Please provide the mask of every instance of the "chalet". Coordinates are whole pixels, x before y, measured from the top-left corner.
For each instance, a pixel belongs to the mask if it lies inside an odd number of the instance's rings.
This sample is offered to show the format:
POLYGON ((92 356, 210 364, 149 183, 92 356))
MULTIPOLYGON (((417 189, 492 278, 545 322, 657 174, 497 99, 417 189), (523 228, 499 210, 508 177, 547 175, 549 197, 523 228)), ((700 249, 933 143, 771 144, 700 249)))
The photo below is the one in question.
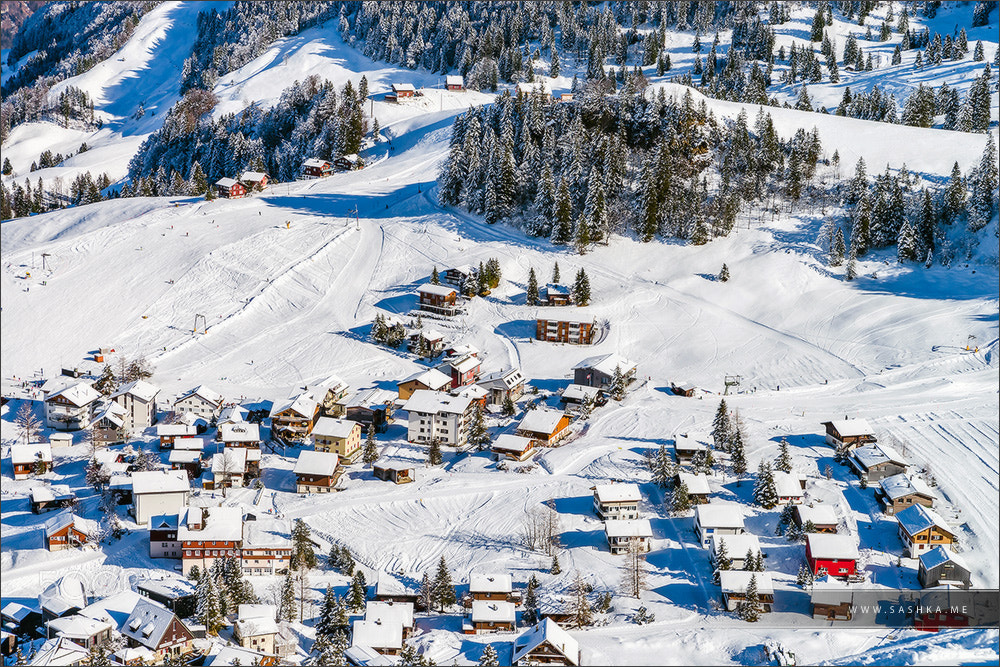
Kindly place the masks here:
POLYGON ((332 164, 328 161, 316 158, 309 158, 303 163, 302 172, 304 176, 317 178, 329 176, 332 172, 332 164))
POLYGON ((437 441, 443 444, 458 447, 466 444, 472 413, 472 399, 452 396, 440 392, 425 390, 416 390, 403 407, 409 412, 408 423, 408 441, 418 443, 437 441))
POLYGON ((541 341, 558 342, 580 345, 588 345, 593 342, 596 331, 596 322, 593 316, 580 313, 574 315, 569 313, 559 314, 540 311, 536 319, 536 339, 541 341))
POLYGON ((32 444, 21 444, 11 445, 9 450, 13 471, 14 479, 19 480, 38 474, 44 474, 53 469, 53 461, 50 443, 34 443, 32 444))
POLYGON ((441 276, 441 279, 448 284, 459 289, 468 281, 476 278, 476 269, 470 265, 465 265, 446 269, 441 276))
POLYGON ((381 480, 400 484, 412 482, 414 478, 414 469, 411 464, 395 461, 386 461, 373 464, 373 473, 375 477, 381 480))
POLYGON ((280 438, 288 440, 305 438, 310 434, 319 414, 320 407, 318 403, 309 392, 303 392, 282 402, 275 403, 270 413, 272 433, 280 438))
POLYGON ((45 407, 46 427, 61 431, 74 430, 79 430, 87 426, 92 422, 97 403, 101 396, 91 385, 89 381, 81 381, 49 394, 44 399, 45 407))
POLYGON ((811 572, 815 575, 827 574, 837 577, 846 577, 856 574, 858 556, 857 537, 845 535, 811 533, 807 535, 806 548, 806 559, 811 572))
POLYGON ((914 504, 919 504, 929 508, 934 506, 935 494, 923 480, 917 477, 912 478, 901 473, 879 480, 879 487, 875 493, 875 497, 882 505, 886 514, 892 515, 914 504))
POLYGON ((408 603, 413 604, 416 609, 420 603, 420 596, 418 592, 409 589, 393 576, 384 572, 379 572, 375 583, 373 600, 383 602, 408 603))
POLYGON ((510 574, 490 573, 470 573, 469 594, 472 601, 509 601, 513 590, 512 581, 510 574))
POLYGON ((574 667, 581 664, 581 653, 577 641, 573 638, 553 620, 546 618, 541 621, 518 636, 514 643, 512 663, 516 667, 531 665, 559 665, 567 667, 574 667))
POLYGON ((363 168, 363 162, 357 154, 345 154, 334 159, 334 166, 340 171, 351 171, 363 168))
POLYGON ((226 556, 239 557, 242 545, 243 523, 242 511, 235 507, 217 507, 209 509, 189 507, 179 519, 178 538, 182 547, 182 573, 187 577, 192 569, 196 565, 202 573, 212 566, 217 559, 226 556))
POLYGON ((55 637, 45 641, 32 657, 30 665, 87 665, 91 657, 90 652, 68 638, 64 637, 55 637))
POLYGON ((173 450, 178 451, 184 451, 197 452, 200 454, 204 453, 206 442, 206 438, 196 437, 176 437, 173 442, 173 450))
POLYGON ((216 181, 215 185, 217 196, 224 198, 240 198, 247 196, 247 190, 245 185, 234 179, 228 177, 224 177, 216 181))
POLYGON ((502 405, 508 398, 512 401, 516 401, 523 395, 525 384, 525 378, 519 369, 509 368, 490 373, 479 378, 477 384, 488 391, 487 402, 494 405, 502 405))
POLYGON ((806 477, 798 473, 778 471, 775 471, 772 475, 774 482, 774 487, 777 495, 779 504, 784 505, 790 503, 798 505, 803 502, 805 494, 806 477))
POLYGON ((333 417, 342 417, 360 424, 365 434, 370 426, 378 433, 386 432, 391 414, 391 407, 396 398, 396 393, 378 388, 365 388, 349 394, 334 403, 329 411, 333 417))
POLYGON ((445 361, 439 368, 444 372, 450 375, 451 381, 451 388, 456 389, 470 384, 476 382, 480 375, 481 367, 481 361, 476 354, 459 355, 445 361))
POLYGON ((848 461, 851 467, 859 477, 865 479, 869 484, 891 476, 906 472, 908 465, 903 457, 888 445, 876 443, 871 445, 861 446, 853 450, 848 461))
POLYGON ((258 192, 263 190, 268 184, 270 179, 266 173, 253 171, 244 171, 240 177, 239 181, 245 185, 247 192, 258 192))
POLYGON ((275 640, 279 631, 277 620, 277 609, 274 605, 260 604, 240 604, 238 608, 237 619, 233 629, 233 637, 241 647, 266 654, 275 654, 275 640))
POLYGON ((745 532, 743 511, 738 504, 706 504, 695 507, 694 530, 702 546, 708 547, 713 536, 741 535, 745 532))
POLYGON ((898 533, 906 551, 909 557, 916 558, 922 553, 938 546, 950 546, 953 550, 956 539, 956 535, 942 518, 932 510, 920 504, 913 504, 895 514, 898 524, 898 533))
POLYGON ((731 569, 742 570, 746 565, 748 551, 756 558, 761 555, 761 547, 757 536, 747 533, 727 536, 714 534, 710 541, 709 554, 709 560, 714 568, 718 568, 719 554, 720 547, 724 544, 728 557, 731 561, 731 569))
POLYGON ((179 578, 144 579, 136 583, 136 592, 140 595, 160 604, 176 614, 179 618, 186 618, 195 614, 197 601, 197 588, 190 580, 179 578))
POLYGON ((178 558, 182 557, 181 544, 178 538, 179 515, 177 513, 156 515, 150 518, 149 525, 149 545, 151 558, 178 558))
POLYGON ((95 533, 97 526, 95 522, 82 518, 66 510, 44 522, 44 529, 46 546, 49 551, 58 551, 81 546, 88 542, 90 535, 95 533))
POLYGON ((571 420, 570 416, 561 411, 539 408, 534 410, 530 410, 519 423, 515 435, 531 438, 537 447, 549 447, 554 446, 569 433, 567 429, 571 420))
POLYGON ((34 637, 40 633, 44 634, 45 619, 39 607, 29 606, 25 604, 14 602, 9 602, 0 607, 0 622, 3 630, 17 636, 34 637))
POLYGON ((761 612, 770 612, 774 601, 774 590, 773 583, 770 573, 764 572, 754 572, 738 570, 720 571, 719 576, 723 602, 726 609, 730 611, 736 611, 740 604, 746 600, 746 594, 752 578, 756 583, 761 612))
POLYGON ((568 306, 571 302, 571 298, 569 286, 565 286, 560 284, 550 283, 543 288, 542 299, 547 306, 568 306))
POLYGON ((113 624, 105 620, 99 620, 76 614, 48 621, 48 635, 54 637, 62 637, 85 649, 90 649, 104 643, 110 642, 112 636, 113 624))
POLYGON ((398 623, 402 628, 404 642, 415 629, 414 610, 414 604, 410 602, 380 601, 366 602, 364 620, 373 622, 377 625, 393 627, 398 623))
MULTIPOLYGON (((127 409, 119 403, 112 401, 107 401, 97 408, 94 420, 90 425, 91 440, 97 446, 108 446, 125 442, 128 436, 129 425, 127 409)), ((53 434, 50 438, 50 443, 55 435, 69 435, 67 434, 53 434)))
POLYGON ((683 484, 687 487, 688 496, 693 504, 704 504, 709 502, 711 493, 709 482, 707 475, 696 473, 690 473, 681 471, 676 474, 674 478, 674 482, 676 486, 683 484))
POLYGON ((314 443, 315 453, 330 453, 340 458, 342 463, 346 464, 355 463, 361 451, 361 426, 359 422, 329 417, 320 417, 317 421, 312 434, 314 443))
POLYGON ((835 448, 850 451, 857 447, 877 442, 872 428, 865 419, 846 419, 823 422, 826 431, 825 438, 827 444, 835 448))
POLYGON ((463 632, 467 634, 477 634, 501 632, 513 632, 515 629, 516 615, 514 603, 503 601, 481 600, 473 600, 471 609, 470 620, 468 624, 463 625, 463 632))
POLYGON ((853 590, 848 582, 827 575, 815 579, 810 592, 810 600, 813 618, 831 621, 840 620, 850 620, 853 616, 853 590))
POLYGON ((190 486, 186 473, 179 471, 143 471, 132 474, 132 493, 136 523, 144 526, 153 515, 176 513, 187 503, 190 491, 190 486))
POLYGON ((218 429, 217 437, 226 447, 243 448, 260 448, 262 443, 259 425, 245 422, 231 422, 219 424, 218 429))
POLYGON ((652 531, 649 519, 632 519, 626 520, 610 519, 605 522, 604 528, 607 542, 611 553, 616 555, 628 552, 629 546, 633 539, 637 540, 641 551, 649 551, 651 547, 652 531))
POLYGON ((626 385, 634 380, 637 367, 635 363, 616 353, 610 353, 586 358, 573 367, 575 384, 593 387, 604 390, 609 389, 612 384, 616 370, 619 369, 624 378, 626 385))
POLYGON ((221 410, 217 419, 217 425, 220 427, 225 424, 245 424, 250 422, 249 417, 250 413, 247 408, 236 404, 227 404, 221 410))
POLYGON ((674 456, 676 461, 680 464, 691 463, 698 454, 708 454, 709 448, 703 444, 684 434, 675 435, 674 442, 674 456))
POLYGON ((471 384, 459 387, 450 390, 449 393, 456 398, 467 399, 471 401, 471 406, 474 411, 477 407, 482 410, 487 409, 487 401, 488 391, 477 384, 471 384))
POLYGON ((419 371, 415 374, 408 377, 397 385, 399 399, 404 401, 410 398, 414 391, 420 390, 441 391, 447 391, 451 389, 452 385, 452 380, 450 376, 437 369, 433 368, 419 371))
POLYGON ((507 434, 501 434, 493 441, 491 450, 496 460, 500 460, 504 458, 515 461, 523 461, 534 455, 536 451, 534 447, 532 439, 524 437, 507 434))
POLYGON ((132 431, 141 431, 155 424, 156 420, 155 398, 159 392, 159 388, 144 380, 139 379, 128 383, 117 389, 111 396, 111 400, 119 404, 126 410, 127 416, 125 428, 132 431))
POLYGON ((212 424, 220 414, 224 401, 224 397, 206 386, 200 385, 178 397, 174 402, 172 410, 179 415, 190 414, 212 424))
POLYGON ((30 493, 30 505, 33 513, 39 514, 57 509, 72 507, 76 501, 76 496, 67 485, 45 485, 43 486, 33 486, 30 493))
POLYGON ((946 585, 967 589, 971 587, 971 572, 968 566, 957 554, 941 546, 937 546, 919 555, 918 580, 923 588, 932 588, 937 586, 946 585))
POLYGON ((561 394, 561 401, 568 406, 579 406, 589 402, 591 406, 595 405, 599 399, 600 390, 596 387, 578 384, 571 384, 565 388, 561 394))
POLYGON ((694 397, 697 392, 697 386, 686 382, 677 383, 671 382, 671 391, 674 395, 684 397, 694 397))
POLYGON ((247 483, 248 473, 248 455, 251 450, 238 448, 224 448, 222 452, 212 455, 210 474, 206 476, 204 483, 204 489, 217 490, 232 488, 242 488, 247 483))
POLYGON ((464 91, 465 89, 463 76, 459 75, 446 75, 446 79, 445 83, 447 91, 464 91))
POLYGON ((435 358, 443 352, 446 345, 444 334, 434 329, 420 329, 409 336, 408 350, 423 357, 431 358, 435 358))
POLYGON ((404 630, 402 623, 397 617, 386 621, 361 619, 352 622, 352 645, 357 646, 365 646, 382 655, 389 656, 397 655, 402 650, 404 630))
POLYGON ((822 533, 836 533, 838 529, 838 517, 833 506, 820 504, 815 506, 803 505, 798 505, 793 508, 792 520, 801 531, 822 533), (807 531, 811 524, 812 531, 807 531))
POLYGON ((301 494, 310 493, 327 493, 333 490, 343 471, 339 464, 339 458, 336 453, 323 451, 301 451, 293 471, 296 477, 296 492, 301 494))
POLYGON ((156 433, 159 438, 161 449, 165 449, 172 448, 175 438, 190 437, 197 435, 197 428, 193 424, 177 423, 170 424, 160 424, 156 426, 156 433))
POLYGON ((574 99, 574 93, 570 92, 562 92, 557 95, 553 95, 553 101, 561 103, 572 102, 574 99))
MULTIPOLYGON (((168 462, 172 470, 182 470, 186 472, 189 480, 195 479, 201 476, 202 472, 202 451, 193 449, 172 449, 168 456, 168 462)), ((189 440, 197 440, 193 438, 189 440)))
POLYGON ((601 520, 615 519, 620 520, 639 519, 639 503, 642 498, 638 485, 630 483, 617 483, 613 484, 604 484, 593 486, 593 509, 601 520))
POLYGON ((458 300, 458 293, 454 288, 427 283, 418 287, 418 308, 423 311, 450 317, 459 313, 458 300))
POLYGON ((397 100, 403 98, 413 97, 416 92, 414 85, 409 83, 400 83, 402 84, 393 83, 391 86, 392 92, 395 96, 397 100))
POLYGON ((142 599, 138 602, 121 630, 128 644, 133 647, 143 646, 153 652, 158 662, 164 662, 167 658, 176 659, 192 651, 193 634, 173 612, 149 600, 142 599))

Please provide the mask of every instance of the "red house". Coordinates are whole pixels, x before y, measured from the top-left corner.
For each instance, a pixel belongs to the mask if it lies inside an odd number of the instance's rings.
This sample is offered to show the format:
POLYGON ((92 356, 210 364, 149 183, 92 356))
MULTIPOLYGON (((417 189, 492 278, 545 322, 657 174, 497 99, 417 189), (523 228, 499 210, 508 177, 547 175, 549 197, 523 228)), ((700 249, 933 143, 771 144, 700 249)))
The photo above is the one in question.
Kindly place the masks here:
POLYGON ((316 158, 309 158, 303 164, 303 175, 310 177, 324 177, 329 176, 332 172, 332 164, 328 161, 316 158))
POLYGON ((227 177, 218 180, 215 184, 218 196, 226 198, 237 198, 246 196, 246 187, 241 183, 233 179, 227 177))
POLYGON ((855 538, 847 535, 816 533, 811 533, 807 535, 806 556, 810 570, 815 575, 820 575, 824 573, 837 577, 847 577, 856 573, 859 554, 855 538))
POLYGON ((481 361, 476 355, 469 354, 447 363, 452 381, 451 386, 453 389, 467 385, 476 381, 480 375, 481 361))

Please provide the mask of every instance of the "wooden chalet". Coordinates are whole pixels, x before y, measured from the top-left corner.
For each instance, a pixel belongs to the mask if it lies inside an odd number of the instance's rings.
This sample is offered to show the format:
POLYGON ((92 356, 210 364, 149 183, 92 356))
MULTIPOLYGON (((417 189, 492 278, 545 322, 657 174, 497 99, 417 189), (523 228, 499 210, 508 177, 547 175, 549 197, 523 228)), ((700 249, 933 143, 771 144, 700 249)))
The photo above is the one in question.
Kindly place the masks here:
POLYGON ((423 328, 409 336, 408 347, 410 352, 430 358, 436 358, 444 351, 446 344, 444 334, 436 330, 432 329, 423 328))
POLYGON ((837 449, 841 449, 845 451, 850 451, 857 447, 877 442, 876 437, 872 428, 865 419, 848 419, 846 417, 842 420, 834 420, 821 423, 825 429, 825 439, 827 444, 837 449))
POLYGON ((320 412, 320 406, 310 392, 304 392, 290 398, 283 402, 275 403, 270 413, 272 434, 286 440, 302 439, 311 434, 317 418, 320 412))
POLYGON ((869 483, 873 483, 888 477, 907 472, 908 465, 904 458, 893 449, 887 445, 877 443, 854 448, 847 462, 858 477, 864 479, 869 483))
POLYGON ((839 521, 833 506, 820 504, 815 506, 803 505, 796 505, 793 509, 792 520, 799 529, 805 531, 811 527, 813 532, 830 534, 837 533, 839 521))
POLYGON ((468 281, 476 278, 476 269, 470 265, 463 265, 463 266, 448 268, 441 275, 441 280, 455 288, 460 289, 468 281))
MULTIPOLYGON (((352 622, 352 646, 363 646, 371 649, 383 656, 394 656, 399 654, 404 644, 404 630, 402 622, 398 619, 393 619, 385 622, 373 620, 359 619, 352 622)), ((375 664, 386 664, 381 662, 375 664)), ((393 661, 388 664, 395 664, 393 661)))
MULTIPOLYGON (((288 520, 269 518, 265 515, 257 516, 253 514, 246 514, 242 529, 242 542, 239 556, 243 573, 250 576, 285 574, 290 566, 292 552, 291 527, 288 520)), ((276 646, 274 651, 281 653, 280 647, 276 646)))
POLYGON ((502 632, 514 632, 516 624, 515 604, 505 601, 481 600, 473 600, 468 624, 463 624, 463 633, 468 634, 478 634, 502 632))
POLYGON ((418 592, 409 589, 393 576, 384 572, 378 572, 376 580, 373 599, 376 601, 387 602, 409 603, 414 605, 415 608, 422 610, 421 597, 418 592))
POLYGON ((244 171, 240 177, 239 181, 245 185, 247 192, 262 191, 268 184, 270 180, 269 176, 265 172, 248 171, 244 171))
POLYGON ((721 535, 723 536, 745 534, 744 517, 741 505, 730 503, 709 504, 695 506, 694 529, 702 546, 708 547, 713 536, 721 535))
POLYGON ((719 572, 719 577, 723 603, 726 609, 731 612, 736 611, 741 603, 746 601, 746 592, 751 580, 754 579, 756 583, 760 611, 765 613, 770 612, 774 601, 774 588, 770 573, 764 572, 754 572, 739 570, 728 570, 719 572))
POLYGON ((369 427, 373 427, 376 433, 383 433, 387 430, 391 413, 391 408, 396 398, 396 394, 388 390, 377 388, 364 388, 346 395, 339 400, 333 403, 330 410, 331 416, 344 418, 359 423, 363 434, 366 434, 369 427))
POLYGON ((775 471, 772 475, 779 504, 784 505, 789 503, 796 504, 802 504, 805 496, 806 477, 798 473, 791 472, 775 471))
POLYGON ((856 536, 829 534, 811 533, 807 535, 806 548, 806 559, 811 572, 816 575, 828 574, 835 577, 848 577, 856 574, 859 555, 856 536))
POLYGON ((30 495, 30 505, 33 513, 39 514, 58 509, 73 507, 76 501, 76 497, 69 487, 64 485, 52 486, 46 485, 32 487, 30 495))
POLYGON ((156 433, 159 439, 161 449, 167 449, 172 448, 174 441, 178 438, 185 438, 197 435, 197 428, 194 424, 178 423, 171 423, 169 424, 158 424, 156 427, 156 433))
POLYGON ((587 402, 592 406, 597 405, 601 398, 599 388, 574 383, 566 387, 561 394, 561 401, 568 406, 580 406, 587 402))
POLYGON ((187 618, 195 614, 197 603, 197 590, 195 585, 188 579, 174 577, 159 579, 145 579, 136 583, 136 592, 145 597, 165 607, 176 614, 180 618, 187 618))
POLYGON ((366 603, 364 619, 373 622, 377 625, 392 627, 398 623, 402 628, 404 642, 412 634, 416 627, 414 616, 414 604, 410 602, 382 601, 370 601, 366 603))
POLYGON ((955 553, 942 546, 938 546, 919 554, 918 580, 923 588, 931 588, 943 585, 954 586, 963 589, 971 588, 971 572, 967 564, 955 553))
POLYGON ((183 517, 179 517, 178 536, 182 550, 182 573, 188 577, 192 568, 196 566, 203 572, 212 566, 216 560, 225 556, 239 557, 242 546, 243 530, 243 513, 238 507, 217 507, 206 510, 200 508, 188 507, 183 517))
POLYGON ((400 99, 412 97, 416 95, 416 90, 413 84, 407 83, 393 83, 391 85, 392 93, 397 100, 400 99))
POLYGON ((710 448, 684 434, 675 435, 673 451, 676 462, 680 464, 688 464, 692 462, 696 455, 700 453, 707 454, 710 448))
POLYGON ((226 198, 239 198, 247 196, 246 186, 235 179, 225 177, 218 180, 215 184, 216 192, 219 197, 226 198))
POLYGON ((935 494, 923 480, 917 477, 910 477, 905 474, 901 473, 880 480, 875 496, 882 506, 885 513, 892 515, 914 504, 919 504, 929 508, 934 506, 935 494))
POLYGON ((604 522, 604 528, 608 545, 611 553, 615 555, 627 553, 631 542, 637 540, 641 551, 648 552, 651 548, 651 540, 653 535, 649 519, 609 519, 604 522))
POLYGON ((545 618, 515 638, 512 657, 512 665, 518 666, 539 665, 559 665, 567 667, 574 667, 581 664, 581 654, 578 642, 573 638, 551 618, 545 618))
POLYGON ((336 453, 315 451, 301 451, 293 471, 296 477, 296 492, 301 494, 310 493, 327 493, 333 490, 343 471, 339 464, 339 458, 336 453))
POLYGON ((397 385, 399 400, 408 400, 416 390, 443 391, 449 391, 452 387, 452 380, 451 376, 435 368, 422 370, 406 378, 397 385))
MULTIPOLYGON (((182 557, 181 544, 177 537, 180 517, 185 516, 183 509, 180 513, 164 514, 152 516, 149 521, 149 545, 151 558, 178 558, 182 557)), ((201 518, 201 512, 196 515, 201 518)))
POLYGON ((157 662, 165 662, 167 658, 175 659, 192 652, 194 636, 184 623, 171 611, 147 599, 140 599, 120 630, 129 646, 146 648, 153 652, 157 662))
POLYGON ((194 419, 201 419, 207 424, 214 423, 221 413, 225 399, 221 394, 204 385, 199 385, 176 398, 173 405, 173 409, 176 414, 194 419))
POLYGON ((101 396, 88 381, 79 381, 49 393, 44 397, 46 427, 60 431, 77 430, 85 428, 93 421, 93 416, 101 396))
POLYGON ((500 573, 470 573, 469 596, 472 601, 509 601, 513 590, 512 580, 510 574, 500 573))
POLYGON ((351 171, 361 169, 363 166, 363 162, 357 154, 345 154, 334 159, 334 166, 339 171, 351 171))
POLYGON ((606 390, 611 387, 616 369, 620 370, 624 378, 626 385, 631 384, 634 380, 637 367, 636 363, 616 353, 611 353, 586 358, 573 367, 575 384, 606 390))
POLYGON ((228 422, 218 424, 217 439, 226 447, 243 448, 260 448, 262 444, 262 439, 260 433, 260 426, 254 423, 240 422, 228 422))
POLYGON ((677 383, 671 382, 671 391, 674 395, 684 397, 694 397, 697 392, 697 386, 686 382, 677 383))
POLYGON ((491 450, 493 455, 496 460, 506 459, 516 461, 523 461, 534 455, 536 451, 532 439, 524 437, 508 434, 500 434, 492 443, 491 450))
POLYGON ((641 493, 637 484, 629 483, 614 483, 612 484, 602 484, 592 487, 593 492, 593 508, 598 517, 602 520, 615 519, 626 520, 639 518, 639 504, 642 499, 641 493))
POLYGON ((536 339, 541 341, 556 342, 579 345, 589 345, 593 342, 596 331, 596 322, 593 316, 581 314, 573 315, 569 313, 564 314, 544 313, 540 311, 536 321, 536 339))
POLYGON ((236 621, 233 627, 233 637, 241 647, 272 655, 276 654, 275 645, 279 629, 277 621, 277 607, 273 605, 261 604, 241 604, 238 608, 236 621))
POLYGON ((53 517, 45 522, 44 527, 46 547, 50 551, 58 551, 78 547, 87 543, 92 532, 96 529, 96 525, 93 521, 87 520, 67 511, 53 517))
POLYGON ((714 569, 718 568, 719 562, 719 553, 724 543, 726 551, 731 562, 731 569, 740 570, 746 568, 748 552, 756 558, 762 554, 761 546, 757 536, 747 533, 736 535, 715 535, 711 538, 709 548, 709 560, 714 569))
POLYGON ((447 75, 445 83, 447 91, 459 92, 465 90, 464 79, 462 75, 447 75))
POLYGON ((674 477, 675 486, 682 484, 686 485, 689 498, 693 504, 704 504, 710 501, 711 491, 707 475, 697 473, 691 473, 680 471, 674 477))
POLYGON ((561 284, 549 283, 543 289, 542 299, 547 306, 567 306, 571 304, 571 299, 570 288, 561 284))
POLYGON ((420 310, 443 316, 451 317, 461 312, 458 303, 458 293, 455 288, 427 283, 417 287, 418 297, 418 306, 420 310))
POLYGON ((549 447, 554 446, 568 434, 568 427, 571 420, 571 416, 561 411, 538 408, 528 412, 519 423, 515 434, 524 437, 530 438, 536 447, 549 447))
POLYGON ((412 465, 407 463, 387 461, 373 464, 373 473, 376 478, 385 481, 389 481, 398 484, 408 483, 414 481, 414 469, 412 465))
POLYGON ((186 449, 171 449, 168 458, 168 462, 172 470, 182 470, 186 472, 190 480, 200 477, 203 471, 202 450, 186 449))
POLYGON ((815 580, 810 593, 810 600, 813 618, 831 621, 842 620, 850 620, 853 616, 853 591, 848 583, 842 580, 826 575, 815 580))
POLYGON ((953 548, 956 541, 956 535, 948 525, 937 513, 920 504, 913 504, 895 514, 898 524, 898 534, 903 543, 905 552, 912 558, 916 558, 922 553, 939 546, 953 548))
MULTIPOLYGON (((456 389, 476 382, 479 378, 481 370, 481 361, 477 353, 470 353, 455 356, 445 361, 439 368, 444 372, 450 375, 451 381, 451 388, 456 389)), ((483 395, 484 399, 486 395, 485 390, 483 395)))
POLYGON ((484 375, 477 380, 477 384, 488 391, 487 402, 494 405, 502 405, 508 398, 512 401, 516 401, 523 395, 525 384, 525 378, 518 368, 507 368, 484 375))
POLYGON ((114 401, 110 401, 101 406, 98 410, 94 420, 90 427, 91 439, 95 446, 108 446, 125 442, 128 429, 128 415, 125 407, 114 401))
POLYGON ((45 474, 53 469, 53 461, 50 443, 34 443, 25 445, 21 444, 11 445, 9 450, 13 471, 14 479, 19 480, 38 474, 45 474))
POLYGON ((319 178, 329 176, 332 172, 333 165, 329 161, 316 158, 309 158, 303 163, 302 172, 304 176, 308 177, 319 178))

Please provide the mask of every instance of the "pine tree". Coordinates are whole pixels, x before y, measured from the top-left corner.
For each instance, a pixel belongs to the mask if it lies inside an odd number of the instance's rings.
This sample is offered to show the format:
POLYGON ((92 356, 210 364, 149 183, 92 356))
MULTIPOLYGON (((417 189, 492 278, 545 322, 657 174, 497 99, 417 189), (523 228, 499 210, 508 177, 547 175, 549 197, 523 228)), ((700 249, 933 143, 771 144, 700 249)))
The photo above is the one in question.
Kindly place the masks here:
POLYGON ((277 613, 278 619, 292 622, 296 620, 297 612, 295 593, 295 587, 292 570, 290 568, 282 583, 282 587, 280 592, 277 613))
POLYGON ((334 633, 337 629, 337 612, 339 604, 339 600, 331 586, 328 585, 325 592, 319 618, 316 625, 316 635, 318 640, 321 637, 332 639, 334 633))
POLYGON ((653 482, 662 488, 666 489, 671 486, 673 477, 676 473, 676 466, 668 453, 664 445, 660 445, 657 455, 649 458, 649 466, 653 475, 653 482))
POLYGON ((779 516, 779 520, 775 531, 775 535, 780 536, 785 534, 794 523, 794 507, 790 501, 785 506, 779 516))
POLYGON ((732 427, 725 398, 721 400, 714 418, 713 423, 712 436, 715 449, 721 451, 728 451, 732 427))
POLYGON ((668 499, 668 509, 672 516, 678 516, 692 508, 693 504, 690 497, 688 488, 686 483, 682 482, 673 489, 668 499))
POLYGON ((539 303, 539 292, 537 278, 534 269, 530 267, 526 293, 526 304, 530 306, 537 306, 539 303))
POLYGON ((443 461, 443 459, 440 442, 435 438, 430 441, 428 448, 428 459, 429 465, 440 465, 443 461))
POLYGON ((358 569, 355 573, 345 599, 347 607, 352 611, 357 612, 363 610, 367 600, 367 584, 362 570, 358 569))
POLYGON ((433 595, 433 602, 438 608, 438 610, 443 612, 445 608, 455 604, 456 600, 455 589, 443 554, 440 558, 438 568, 432 585, 433 595))
POLYGON ((524 611, 522 617, 523 622, 528 625, 533 625, 538 622, 539 605, 537 595, 537 591, 539 584, 536 576, 533 573, 530 579, 529 579, 523 602, 524 611))
POLYGON ((840 227, 838 227, 830 247, 829 264, 832 267, 838 267, 843 264, 846 247, 843 231, 840 227))
POLYGON ((997 162, 997 150, 992 134, 989 134, 979 164, 973 172, 970 178, 970 196, 968 205, 969 215, 969 230, 975 232, 984 227, 993 216, 997 206, 998 171, 997 162))
POLYGON ((433 586, 429 574, 424 572, 419 592, 420 597, 419 600, 424 610, 431 611, 433 606, 433 586))
POLYGON ((759 465, 753 493, 754 499, 756 503, 765 509, 771 509, 777 505, 778 499, 770 463, 766 461, 762 460, 759 465))
POLYGON ((436 266, 434 266, 432 272, 430 279, 430 284, 435 285, 440 285, 440 280, 438 270, 436 266))
POLYGON ((568 245, 573 238, 572 217, 573 211, 568 186, 565 179, 561 179, 559 183, 556 199, 553 222, 553 231, 552 242, 557 245, 568 245))
POLYGON ((552 561, 550 569, 550 574, 554 575, 558 575, 562 572, 560 564, 558 558, 557 554, 553 554, 552 561))
POLYGON ((720 272, 718 276, 718 280, 722 282, 727 282, 730 278, 730 273, 727 264, 724 263, 720 272))
POLYGON ((496 666, 500 664, 497 653, 492 644, 487 644, 485 648, 478 664, 481 666, 496 666))
POLYGON ((945 190, 944 195, 943 210, 944 220, 946 224, 951 224, 956 221, 965 208, 965 201, 967 193, 966 185, 962 176, 957 160, 953 167, 950 178, 945 190))
POLYGON ((625 375, 619 365, 616 365, 609 388, 609 393, 612 398, 617 401, 622 401, 625 397, 628 383, 625 375))
POLYGON ((214 576, 203 576, 199 582, 196 591, 197 599, 196 614, 199 621, 211 635, 215 635, 223 622, 218 591, 214 576))
POLYGON ((715 556, 715 572, 713 578, 714 583, 719 584, 719 572, 731 570, 733 565, 732 559, 728 553, 728 547, 725 542, 724 538, 720 538, 715 556))
POLYGON ((846 268, 845 271, 845 279, 848 281, 852 281, 857 275, 856 253, 853 242, 849 249, 846 268))
POLYGON ((577 306, 587 306, 590 302, 590 286, 589 279, 582 267, 577 273, 572 291, 573 295, 573 299, 577 306))
POLYGON ((745 452, 743 427, 738 423, 733 429, 732 436, 730 440, 729 450, 732 469, 737 478, 737 485, 740 486, 742 477, 747 473, 747 464, 745 452))
POLYGON ((509 392, 504 397, 502 404, 502 415, 508 417, 512 417, 516 412, 516 406, 509 392))
POLYGON ((788 473, 792 471, 792 460, 787 439, 783 437, 779 443, 779 453, 775 463, 775 469, 779 471, 788 473))
POLYGON ((311 539, 311 532, 307 524, 301 519, 296 519, 291 532, 292 550, 290 561, 290 568, 296 570, 307 570, 316 567, 316 558, 311 539))
POLYGON ((805 588, 812 585, 814 581, 814 576, 809 568, 804 563, 800 565, 797 573, 796 584, 801 587, 805 588))
POLYGON ((756 574, 751 576, 745 592, 745 598, 739 605, 737 612, 740 619, 747 622, 755 622, 759 619, 761 611, 756 574))
POLYGON ((899 263, 904 263, 910 261, 916 261, 918 258, 917 240, 915 232, 905 219, 899 229, 897 240, 897 259, 899 263))
POLYGON ((374 424, 369 424, 367 428, 366 441, 362 453, 362 461, 367 467, 371 467, 379 458, 379 453, 374 431, 374 424))
POLYGON ((481 404, 477 403, 474 411, 467 438, 469 444, 475 447, 481 451, 485 449, 490 445, 491 439, 489 431, 485 423, 484 415, 481 404))
POLYGON ((551 283, 556 284, 560 284, 560 271, 559 267, 558 262, 555 261, 553 271, 551 283))

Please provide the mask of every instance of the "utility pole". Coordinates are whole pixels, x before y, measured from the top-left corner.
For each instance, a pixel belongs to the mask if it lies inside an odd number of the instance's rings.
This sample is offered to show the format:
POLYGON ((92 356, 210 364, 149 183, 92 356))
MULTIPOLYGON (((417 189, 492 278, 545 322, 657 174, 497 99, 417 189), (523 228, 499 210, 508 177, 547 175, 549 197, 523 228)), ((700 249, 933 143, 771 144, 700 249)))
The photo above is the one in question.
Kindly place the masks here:
POLYGON ((358 207, 359 206, 355 205, 354 209, 350 210, 349 213, 353 213, 355 215, 356 221, 356 229, 360 230, 359 215, 358 207))
POLYGON ((42 267, 43 271, 48 269, 46 259, 51 256, 50 253, 45 252, 41 254, 42 260, 42 267))

